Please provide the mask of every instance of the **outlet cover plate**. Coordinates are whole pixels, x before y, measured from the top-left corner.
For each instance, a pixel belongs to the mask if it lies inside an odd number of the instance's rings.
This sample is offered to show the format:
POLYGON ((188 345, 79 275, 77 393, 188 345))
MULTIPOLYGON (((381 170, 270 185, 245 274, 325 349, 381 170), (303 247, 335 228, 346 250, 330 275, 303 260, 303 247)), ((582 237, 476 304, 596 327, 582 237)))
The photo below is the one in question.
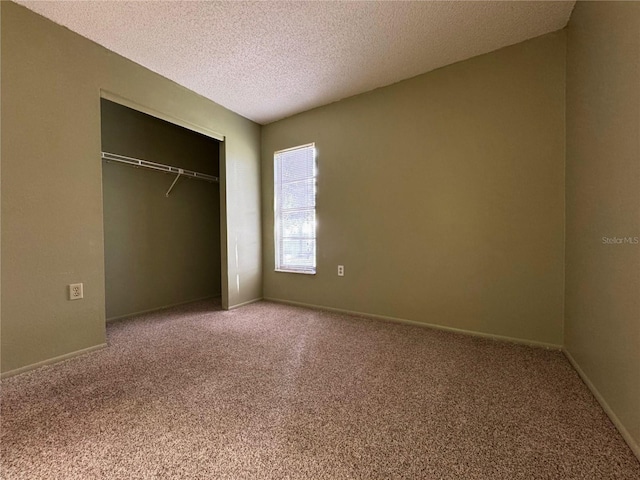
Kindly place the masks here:
POLYGON ((82 299, 83 297, 83 285, 82 283, 78 283, 76 284, 70 284, 69 287, 69 300, 75 300, 82 299))

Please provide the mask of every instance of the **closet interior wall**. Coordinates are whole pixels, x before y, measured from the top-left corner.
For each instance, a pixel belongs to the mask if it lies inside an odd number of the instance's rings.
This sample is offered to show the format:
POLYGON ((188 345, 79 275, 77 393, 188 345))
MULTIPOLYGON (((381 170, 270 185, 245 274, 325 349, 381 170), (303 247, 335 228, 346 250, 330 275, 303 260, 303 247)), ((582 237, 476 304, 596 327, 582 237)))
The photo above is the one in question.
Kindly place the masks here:
MULTIPOLYGON (((194 179, 180 178, 168 197, 164 196, 174 180, 175 175, 103 161, 103 205, 104 211, 106 318, 110 320, 221 294, 220 197, 219 184, 194 179)), ((187 169, 219 177, 219 161, 220 143, 216 140, 107 100, 101 99, 102 151, 187 169)))

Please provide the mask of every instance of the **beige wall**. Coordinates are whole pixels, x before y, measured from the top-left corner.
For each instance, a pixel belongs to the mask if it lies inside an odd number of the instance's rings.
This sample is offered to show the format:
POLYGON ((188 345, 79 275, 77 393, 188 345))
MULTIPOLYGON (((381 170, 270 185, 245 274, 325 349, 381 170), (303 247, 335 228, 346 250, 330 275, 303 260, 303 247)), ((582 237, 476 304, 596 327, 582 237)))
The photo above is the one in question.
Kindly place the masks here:
POLYGON ((1 55, 2 119, 2 371, 7 372, 102 344, 105 338, 105 302, 100 145, 100 93, 103 89, 168 115, 225 135, 225 154, 222 163, 223 190, 222 223, 226 237, 222 243, 223 253, 229 252, 228 272, 223 279, 223 293, 231 306, 261 297, 259 126, 13 3, 0 1, 2 12, 2 50, 1 55), (66 285, 82 281, 86 287, 83 301, 67 301, 66 285))
POLYGON ((640 237, 640 4, 632 2, 578 2, 568 27, 567 92, 566 281, 566 316, 565 337, 566 349, 617 421, 619 427, 640 458, 640 244, 605 244, 602 237, 640 237))
MULTIPOLYGON (((152 170, 134 168, 115 163, 103 162, 103 198, 106 318, 111 319, 221 294, 220 205, 219 184, 180 178, 168 198, 164 195, 176 177, 152 170)), ((108 152, 124 155, 218 176, 220 142, 211 138, 103 99, 101 105, 102 150, 108 152)))
POLYGON ((264 296, 271 298, 397 318, 542 343, 562 345, 564 237, 564 171, 565 35, 560 31, 264 126, 262 131, 264 296), (273 151, 315 141, 319 164, 317 205, 318 231, 318 267, 316 276, 274 272, 273 215, 273 151), (339 278, 336 273, 337 264, 345 264, 345 277, 339 278))

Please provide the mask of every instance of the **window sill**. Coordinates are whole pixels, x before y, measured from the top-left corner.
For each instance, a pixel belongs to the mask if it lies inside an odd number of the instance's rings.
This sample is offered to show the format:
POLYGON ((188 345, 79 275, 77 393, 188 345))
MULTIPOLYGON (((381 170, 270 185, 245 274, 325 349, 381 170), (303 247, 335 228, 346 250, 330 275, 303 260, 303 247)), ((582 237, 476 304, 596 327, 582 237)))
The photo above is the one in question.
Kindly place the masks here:
POLYGON ((292 273, 308 275, 315 275, 317 271, 292 270, 294 269, 276 269, 273 271, 283 273, 292 273))

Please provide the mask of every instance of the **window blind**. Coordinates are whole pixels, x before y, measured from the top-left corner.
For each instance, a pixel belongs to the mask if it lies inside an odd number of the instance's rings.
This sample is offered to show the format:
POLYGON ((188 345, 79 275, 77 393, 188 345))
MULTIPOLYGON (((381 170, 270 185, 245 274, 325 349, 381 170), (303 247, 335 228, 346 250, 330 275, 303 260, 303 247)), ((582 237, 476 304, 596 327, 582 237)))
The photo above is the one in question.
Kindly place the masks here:
POLYGON ((275 270, 302 273, 316 273, 316 214, 315 210, 316 186, 315 144, 309 144, 275 152, 274 156, 275 224, 275 270))

